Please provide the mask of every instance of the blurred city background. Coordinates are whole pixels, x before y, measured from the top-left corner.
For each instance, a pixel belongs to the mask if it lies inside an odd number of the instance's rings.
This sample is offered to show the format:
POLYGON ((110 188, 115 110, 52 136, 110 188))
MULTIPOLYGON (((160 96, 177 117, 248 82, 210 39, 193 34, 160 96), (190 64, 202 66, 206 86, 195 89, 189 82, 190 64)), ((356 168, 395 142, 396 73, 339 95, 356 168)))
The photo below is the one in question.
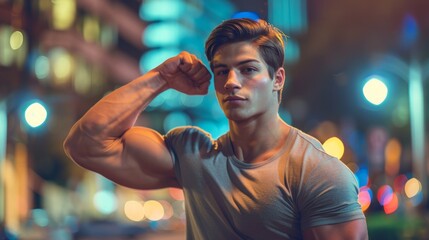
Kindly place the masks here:
MULTIPOLYGON (((164 189, 153 191, 140 191, 121 187, 99 175, 82 169, 69 160, 63 152, 62 143, 70 127, 92 105, 105 94, 135 78, 168 58, 184 50, 190 51, 205 61, 204 42, 211 29, 223 20, 235 17, 263 18, 287 33, 286 62, 287 78, 280 115, 288 123, 312 135, 322 142, 326 151, 340 159, 355 173, 360 188, 359 201, 366 214, 370 239, 429 239, 428 191, 429 147, 428 141, 429 17, 429 0, 394 1, 388 0, 301 0, 46 0, 0 0, 0 220, 1 226, 0 239, 184 239, 185 218, 182 191, 178 189, 164 189)), ((138 125, 149 126, 163 133, 176 126, 193 125, 201 127, 217 137, 227 131, 227 121, 218 105, 211 85, 208 96, 189 96, 173 91, 166 91, 155 99, 137 121, 138 125)))

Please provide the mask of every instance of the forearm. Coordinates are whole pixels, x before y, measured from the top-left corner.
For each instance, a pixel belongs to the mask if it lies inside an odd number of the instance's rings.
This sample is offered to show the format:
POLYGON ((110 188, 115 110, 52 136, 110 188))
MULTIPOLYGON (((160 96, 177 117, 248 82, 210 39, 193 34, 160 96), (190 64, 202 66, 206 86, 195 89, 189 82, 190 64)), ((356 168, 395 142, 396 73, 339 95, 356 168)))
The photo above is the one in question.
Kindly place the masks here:
POLYGON ((100 140, 107 139, 114 139, 120 137, 125 131, 133 126, 138 116, 156 96, 167 88, 165 82, 160 79, 157 71, 152 71, 117 89, 104 97, 98 102, 76 123, 71 134, 83 134, 79 131, 83 131, 87 135, 100 140))

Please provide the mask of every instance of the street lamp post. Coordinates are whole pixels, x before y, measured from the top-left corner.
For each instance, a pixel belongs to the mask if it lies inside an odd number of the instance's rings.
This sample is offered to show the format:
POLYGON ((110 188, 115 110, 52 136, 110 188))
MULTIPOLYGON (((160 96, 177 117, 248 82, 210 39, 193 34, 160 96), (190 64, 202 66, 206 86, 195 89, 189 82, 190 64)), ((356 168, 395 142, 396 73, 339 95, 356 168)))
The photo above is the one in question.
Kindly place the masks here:
POLYGON ((413 174, 421 183, 424 202, 426 202, 428 190, 428 182, 427 175, 428 171, 425 160, 425 144, 426 138, 425 134, 424 91, 424 82, 429 75, 429 60, 423 64, 417 59, 413 58, 408 64, 396 56, 390 55, 384 55, 376 59, 381 59, 378 67, 383 70, 387 70, 396 75, 400 78, 407 82, 408 88, 409 105, 410 113, 411 149, 412 147, 412 162, 413 174))

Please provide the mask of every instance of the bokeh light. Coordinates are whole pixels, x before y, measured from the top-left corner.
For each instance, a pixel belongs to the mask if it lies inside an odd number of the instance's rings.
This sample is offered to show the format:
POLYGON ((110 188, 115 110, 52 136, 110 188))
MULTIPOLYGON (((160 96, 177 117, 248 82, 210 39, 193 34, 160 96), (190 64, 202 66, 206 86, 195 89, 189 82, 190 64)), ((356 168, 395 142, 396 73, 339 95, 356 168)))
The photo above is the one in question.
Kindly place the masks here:
POLYGON ((172 216, 173 218, 174 212, 172 205, 167 201, 165 200, 160 200, 159 202, 162 206, 164 210, 164 214, 162 218, 163 220, 167 220, 171 218, 172 216))
POLYGON ((102 190, 95 193, 93 201, 94 203, 95 208, 101 213, 106 215, 114 212, 117 208, 117 203, 115 194, 113 192, 105 190, 102 190))
POLYGON ((24 36, 22 32, 20 31, 15 31, 11 34, 10 39, 10 45, 11 49, 16 50, 20 48, 23 44, 24 40, 24 36))
POLYGON ((127 201, 124 206, 124 213, 126 217, 132 221, 137 222, 138 222, 144 219, 144 208, 142 203, 138 201, 132 200, 128 201, 127 201))
POLYGON ((83 36, 84 39, 89 42, 95 42, 100 39, 99 38, 101 30, 99 22, 97 18, 93 16, 87 16, 83 18, 82 28, 83 36))
POLYGON ((420 33, 419 31, 419 27, 415 17, 414 16, 410 14, 406 14, 404 18, 402 23, 401 38, 401 44, 406 47, 411 47, 418 39, 420 33))
POLYGON ((401 193, 404 189, 405 185, 408 180, 407 176, 403 174, 396 176, 394 180, 394 185, 393 185, 395 193, 396 192, 401 193))
POLYGON ((149 70, 154 68, 169 58, 174 56, 180 53, 182 51, 176 47, 169 47, 167 48, 152 49, 146 52, 141 56, 139 64, 140 68, 140 71, 143 73, 149 70))
POLYGON ((50 220, 49 219, 48 213, 44 209, 36 208, 38 209, 33 209, 31 212, 31 216, 35 224, 36 224, 41 227, 45 227, 49 225, 50 220))
POLYGON ((380 78, 373 77, 368 80, 365 84, 363 88, 363 93, 366 99, 371 103, 375 105, 380 105, 386 98, 388 93, 388 89, 384 82, 379 79, 380 78))
MULTIPOLYGON (((39 56, 38 56, 35 62, 34 71, 36 77, 40 80, 42 80, 48 77, 49 75, 50 70, 50 66, 49 59, 45 56, 41 55, 39 56)), ((44 82, 43 80, 42 82, 44 82)))
POLYGON ((339 138, 335 137, 331 137, 324 142, 323 145, 324 150, 330 155, 339 159, 343 156, 344 152, 344 145, 342 141, 339 138))
POLYGON ((54 74, 55 84, 59 86, 65 84, 69 79, 70 81, 71 76, 74 71, 74 60, 70 53, 62 49, 56 49, 52 51, 51 56, 52 69, 54 74))
POLYGON ((405 185, 405 193, 408 198, 412 198, 413 197, 421 191, 422 187, 421 183, 418 179, 414 178, 412 178, 408 180, 405 185))
POLYGON ((386 214, 391 214, 395 212, 398 208, 399 202, 398 197, 396 193, 393 193, 391 196, 390 202, 389 200, 383 207, 386 214))
POLYGON ((386 205, 387 204, 392 200, 393 196, 393 192, 392 188, 388 185, 382 185, 378 190, 377 195, 377 199, 382 206, 386 205))
POLYGON ((95 79, 91 76, 91 72, 87 65, 81 63, 76 67, 75 76, 73 81, 73 85, 76 92, 83 95, 86 94, 90 93, 91 89, 95 87, 94 80, 95 79))
POLYGON ((144 32, 143 37, 143 43, 148 47, 158 47, 175 46, 179 45, 181 40, 185 35, 187 31, 180 23, 172 22, 160 22, 158 23, 153 23, 147 26, 144 32), (170 37, 164 37, 168 35, 170 37))
POLYGON ((76 15, 76 4, 75 0, 54 0, 56 1, 52 1, 52 24, 54 28, 59 30, 63 30, 67 29, 71 27, 75 19, 76 15))
POLYGON ((180 99, 182 104, 186 107, 195 107, 199 106, 203 103, 204 97, 205 96, 199 95, 190 95, 182 94, 180 99))
POLYGON ((170 188, 169 187, 168 192, 171 198, 173 198, 175 200, 183 201, 184 199, 184 194, 182 189, 174 188, 170 188))
POLYGON ((369 175, 368 168, 361 166, 363 167, 358 167, 360 168, 356 171, 355 175, 357 179, 359 187, 362 187, 368 185, 369 179, 369 175))
POLYGON ((14 52, 10 44, 10 37, 12 33, 12 27, 10 26, 4 26, 0 25, 0 65, 5 66, 11 66, 14 60, 14 52))
POLYGON ((361 206, 362 210, 362 211, 366 211, 369 207, 371 203, 372 199, 372 191, 369 187, 365 186, 360 188, 358 196, 358 201, 361 206))
POLYGON ((47 118, 47 111, 45 107, 40 103, 38 102, 34 102, 27 107, 24 114, 25 118, 25 120, 29 126, 34 128, 39 126, 43 124, 47 118))
POLYGON ((184 93, 171 89, 165 91, 165 101, 163 105, 160 107, 164 110, 172 111, 178 109, 183 109, 183 106, 181 101, 178 101, 184 93))
POLYGON ((182 15, 186 7, 186 6, 182 0, 147 0, 143 2, 139 10, 139 15, 142 20, 150 21, 161 20, 172 20, 179 19, 182 15))
POLYGON ((385 168, 386 174, 390 175, 391 176, 395 176, 398 174, 400 166, 400 158, 402 149, 401 146, 400 142, 396 139, 391 139, 387 142, 385 150, 385 168))
POLYGON ((423 202, 423 195, 422 191, 419 191, 418 193, 411 198, 410 199, 412 206, 417 206, 423 202))
POLYGON ((164 216, 164 209, 161 203, 155 200, 150 200, 145 202, 144 203, 143 207, 144 209, 144 213, 146 218, 152 221, 157 221, 163 218, 164 216))

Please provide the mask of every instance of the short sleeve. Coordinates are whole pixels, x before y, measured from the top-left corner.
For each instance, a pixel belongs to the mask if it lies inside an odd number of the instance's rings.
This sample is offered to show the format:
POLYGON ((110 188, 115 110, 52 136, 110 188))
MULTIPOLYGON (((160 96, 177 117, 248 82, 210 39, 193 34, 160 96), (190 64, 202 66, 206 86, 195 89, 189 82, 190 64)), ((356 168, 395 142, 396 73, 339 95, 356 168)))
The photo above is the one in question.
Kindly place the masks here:
POLYGON ((201 160, 201 155, 211 150, 213 142, 210 135, 198 127, 179 127, 171 130, 164 135, 164 141, 169 151, 172 158, 176 177, 180 185, 184 187, 188 178, 197 171, 194 171, 199 167, 201 160))
POLYGON ((316 165, 306 172, 307 176, 305 177, 306 181, 302 183, 302 188, 300 192, 298 201, 301 214, 301 225, 303 229, 322 225, 335 224, 363 218, 365 217, 358 202, 358 188, 357 181, 353 173, 339 160, 335 158, 323 158, 316 165))

